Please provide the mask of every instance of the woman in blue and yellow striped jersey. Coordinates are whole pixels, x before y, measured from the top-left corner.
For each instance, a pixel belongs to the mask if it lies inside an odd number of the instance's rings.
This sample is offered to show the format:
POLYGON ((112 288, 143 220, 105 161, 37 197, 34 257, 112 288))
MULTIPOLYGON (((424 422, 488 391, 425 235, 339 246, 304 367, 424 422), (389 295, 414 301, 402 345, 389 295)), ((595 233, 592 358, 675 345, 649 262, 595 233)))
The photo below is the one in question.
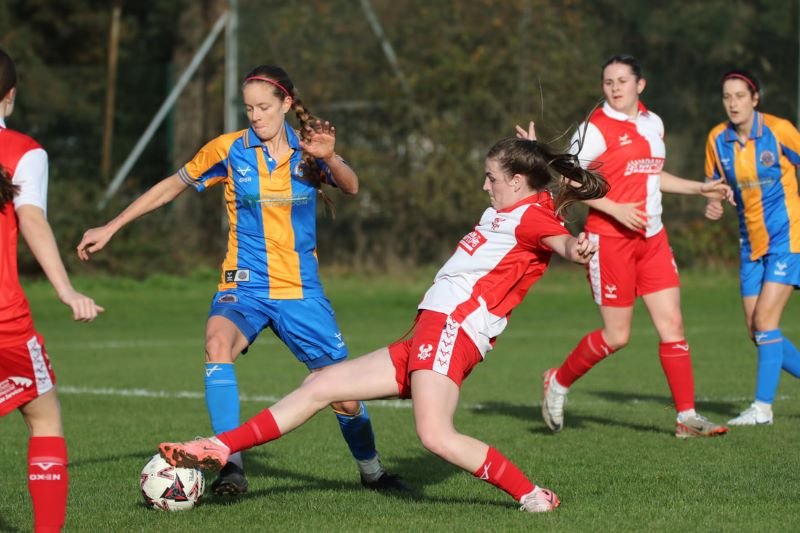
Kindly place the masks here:
MULTIPOLYGON (((773 424, 772 406, 777 390, 781 369, 796 377, 800 377, 800 353, 782 333, 780 327, 781 315, 794 289, 800 286, 800 205, 796 168, 800 161, 800 133, 789 121, 759 111, 760 84, 752 74, 743 70, 732 70, 724 75, 722 81, 722 102, 729 120, 714 127, 709 134, 706 149, 706 180, 725 180, 733 188, 740 228, 740 274, 741 292, 746 322, 758 350, 758 366, 755 402, 728 424, 744 426, 773 424)), ((709 200, 705 215, 712 220, 720 219, 723 211, 722 202, 709 200)))
MULTIPOLYGON (((218 433, 239 426, 239 392, 233 364, 264 329, 270 328, 311 372, 321 371, 347 358, 347 348, 319 279, 316 252, 316 202, 321 184, 335 186, 349 195, 358 193, 358 176, 335 151, 335 127, 312 116, 298 97, 293 84, 284 69, 263 64, 246 75, 242 88, 244 104, 250 125, 247 129, 222 135, 205 144, 190 162, 143 194, 106 225, 86 231, 77 249, 82 260, 102 249, 121 227, 169 202, 190 187, 200 192, 222 183, 229 224, 227 252, 222 264, 218 291, 213 298, 206 329, 206 357, 205 380, 206 402, 213 430, 218 433), (293 110, 301 126, 296 133, 284 116, 293 110)), ((377 456, 370 419, 362 401, 347 401, 333 404, 341 429, 360 470, 362 484, 373 489, 403 489, 402 480, 385 472, 377 456)), ((216 494, 238 494, 248 490, 241 457, 234 455, 211 487, 216 494)))

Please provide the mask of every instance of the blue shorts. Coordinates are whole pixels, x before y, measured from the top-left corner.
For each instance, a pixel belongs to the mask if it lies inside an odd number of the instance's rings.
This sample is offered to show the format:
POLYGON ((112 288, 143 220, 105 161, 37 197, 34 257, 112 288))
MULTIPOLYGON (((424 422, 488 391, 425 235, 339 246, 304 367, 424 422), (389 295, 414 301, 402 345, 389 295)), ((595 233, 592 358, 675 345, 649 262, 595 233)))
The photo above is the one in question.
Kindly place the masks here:
POLYGON ((767 254, 756 260, 752 261, 747 258, 742 258, 740 268, 740 288, 742 297, 759 296, 763 283, 770 282, 786 285, 790 285, 800 289, 800 253, 782 253, 780 254, 767 254))
POLYGON ((239 289, 231 289, 216 293, 212 301, 209 316, 222 316, 232 321, 248 340, 248 344, 252 344, 260 332, 269 327, 289 348, 298 360, 306 365, 309 370, 320 368, 343 361, 347 358, 348 352, 340 330, 336 322, 334 312, 327 298, 288 299, 284 300, 258 297, 250 292, 239 289))

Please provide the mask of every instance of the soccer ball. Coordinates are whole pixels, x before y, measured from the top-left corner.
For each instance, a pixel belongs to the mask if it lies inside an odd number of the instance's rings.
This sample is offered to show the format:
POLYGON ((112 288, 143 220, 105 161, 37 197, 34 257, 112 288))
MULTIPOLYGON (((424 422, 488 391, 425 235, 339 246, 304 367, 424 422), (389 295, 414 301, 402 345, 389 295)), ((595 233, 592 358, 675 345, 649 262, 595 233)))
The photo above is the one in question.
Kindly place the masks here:
POLYGON ((201 471, 196 468, 180 468, 172 466, 156 453, 144 467, 140 475, 140 489, 146 505, 150 508, 166 511, 176 511, 189 510, 199 501, 203 494, 205 486, 205 481, 201 471))

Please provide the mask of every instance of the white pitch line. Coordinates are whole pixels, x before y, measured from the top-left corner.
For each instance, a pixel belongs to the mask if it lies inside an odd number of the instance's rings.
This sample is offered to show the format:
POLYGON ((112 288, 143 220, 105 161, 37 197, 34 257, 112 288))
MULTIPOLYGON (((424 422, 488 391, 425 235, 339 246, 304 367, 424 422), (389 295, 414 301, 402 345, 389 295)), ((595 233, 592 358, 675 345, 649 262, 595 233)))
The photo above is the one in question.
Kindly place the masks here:
MULTIPOLYGON (((175 391, 151 390, 138 388, 134 389, 125 389, 106 387, 96 388, 65 385, 58 385, 59 394, 152 398, 181 399, 205 399, 204 393, 196 391, 175 391)), ((409 409, 412 405, 410 400, 393 399, 389 400, 372 400, 367 403, 374 406, 401 409, 409 409)), ((240 394, 240 400, 247 402, 256 402, 270 405, 278 401, 282 397, 271 395, 256 395, 240 394)), ((703 396, 695 398, 699 403, 712 402, 746 402, 751 401, 752 397, 730 396, 721 398, 703 396)), ((465 404, 461 407, 473 410, 481 410, 486 408, 484 404, 465 404)), ((651 401, 635 398, 626 402, 633 405, 651 401)), ((791 396, 781 395, 776 398, 783 401, 792 400, 791 396)), ((607 403, 619 403, 610 400, 607 403)), ((541 405, 537 402, 534 406, 541 405)))
MULTIPOLYGON (((195 391, 173 391, 138 389, 122 389, 106 387, 99 388, 81 387, 66 385, 58 385, 58 394, 65 394, 128 397, 151 398, 182 399, 205 399, 204 393, 195 391)), ((369 401, 370 405, 385 407, 407 409, 411 407, 411 400, 375 400, 369 401)), ((272 404, 278 401, 282 397, 269 395, 256 395, 240 394, 240 401, 255 402, 267 404, 272 404)))

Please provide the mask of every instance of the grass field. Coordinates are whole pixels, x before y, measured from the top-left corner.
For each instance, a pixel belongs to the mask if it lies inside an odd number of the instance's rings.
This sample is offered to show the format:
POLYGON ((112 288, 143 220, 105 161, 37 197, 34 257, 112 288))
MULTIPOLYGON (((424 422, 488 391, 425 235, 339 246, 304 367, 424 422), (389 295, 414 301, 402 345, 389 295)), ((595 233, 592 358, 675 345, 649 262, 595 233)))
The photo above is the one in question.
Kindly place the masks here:
MULTIPOLYGON (((364 492, 333 415, 324 412, 294 433, 246 454, 251 492, 234 502, 209 496, 191 512, 168 514, 145 509, 138 491, 138 473, 161 440, 184 440, 210 432, 203 396, 203 329, 215 275, 199 274, 183 278, 154 278, 145 282, 103 279, 76 282, 108 310, 93 325, 73 324, 44 282, 26 286, 58 377, 70 455, 70 488, 67 531, 519 531, 796 531, 800 522, 800 383, 784 375, 775 407, 776 423, 771 427, 734 429, 724 438, 681 441, 673 437, 674 414, 656 351, 657 339, 643 308, 638 308, 630 346, 608 359, 571 389, 564 432, 552 436, 540 420, 541 373, 561 361, 582 335, 600 325, 580 269, 560 264, 546 275, 516 312, 496 347, 465 384, 456 422, 461 431, 494 444, 532 477, 561 496, 562 508, 545 516, 521 513, 507 495, 427 453, 416 440, 409 402, 370 402, 370 410, 384 464, 420 490, 412 499, 364 492)), ((755 350, 748 340, 740 311, 735 273, 684 273, 683 308, 693 355, 699 411, 715 420, 726 420, 748 405, 755 386, 755 350)), ((391 342, 409 327, 415 307, 430 278, 429 272, 414 280, 327 277, 326 286, 353 356, 391 342)), ((243 417, 251 416, 294 387, 306 371, 268 331, 237 364, 243 417)), ((0 421, 0 531, 29 531, 31 514, 26 488, 26 430, 20 416, 13 414, 0 421)), ((800 301, 794 300, 784 316, 783 332, 800 343, 800 301)))

